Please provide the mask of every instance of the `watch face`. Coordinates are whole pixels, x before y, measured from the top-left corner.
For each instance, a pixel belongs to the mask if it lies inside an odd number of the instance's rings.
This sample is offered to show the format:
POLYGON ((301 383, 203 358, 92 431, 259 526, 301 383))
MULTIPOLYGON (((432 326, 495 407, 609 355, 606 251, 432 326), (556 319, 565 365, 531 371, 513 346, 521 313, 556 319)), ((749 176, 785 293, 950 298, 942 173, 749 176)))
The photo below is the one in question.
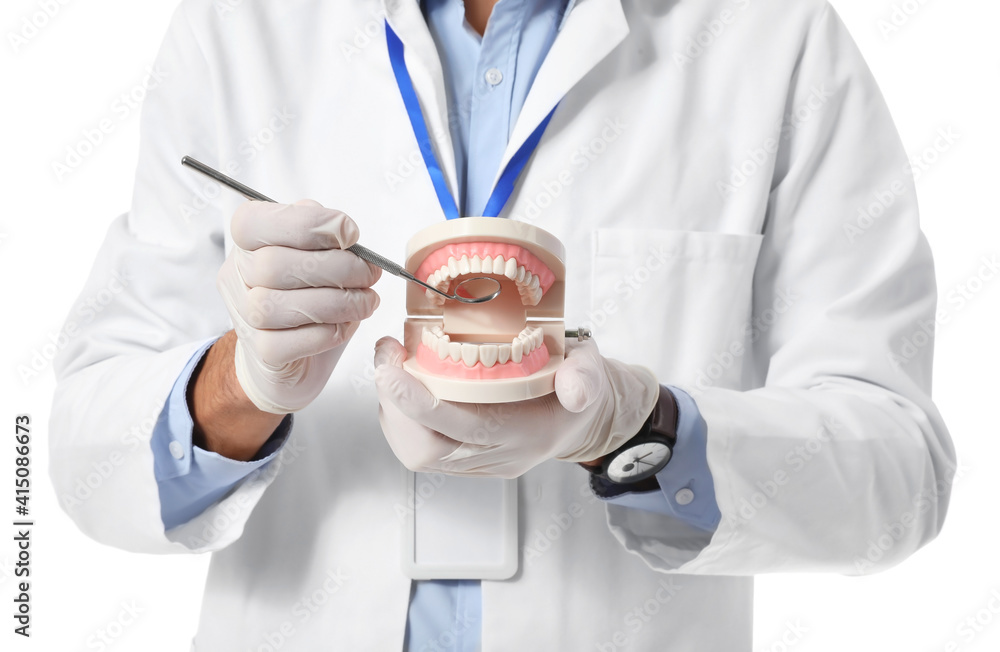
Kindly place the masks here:
POLYGON ((663 468, 669 460, 672 452, 668 446, 659 442, 645 442, 633 446, 618 454, 609 464, 606 472, 609 479, 613 482, 621 484, 628 484, 638 482, 650 477, 663 468))

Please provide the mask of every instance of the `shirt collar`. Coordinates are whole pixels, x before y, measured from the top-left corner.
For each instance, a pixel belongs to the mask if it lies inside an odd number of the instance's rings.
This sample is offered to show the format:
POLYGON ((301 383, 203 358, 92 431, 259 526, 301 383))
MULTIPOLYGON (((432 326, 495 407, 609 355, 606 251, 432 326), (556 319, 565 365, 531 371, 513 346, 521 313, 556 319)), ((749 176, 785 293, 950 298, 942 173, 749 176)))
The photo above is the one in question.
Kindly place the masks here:
MULTIPOLYGON (((560 17, 560 21, 556 31, 561 30, 570 12, 576 4, 576 0, 538 0, 544 4, 549 4, 554 6, 563 5, 560 17)), ((428 0, 418 0, 418 4, 426 17, 427 6, 428 0)), ((456 2, 464 4, 463 0, 432 0, 439 2, 456 2)))

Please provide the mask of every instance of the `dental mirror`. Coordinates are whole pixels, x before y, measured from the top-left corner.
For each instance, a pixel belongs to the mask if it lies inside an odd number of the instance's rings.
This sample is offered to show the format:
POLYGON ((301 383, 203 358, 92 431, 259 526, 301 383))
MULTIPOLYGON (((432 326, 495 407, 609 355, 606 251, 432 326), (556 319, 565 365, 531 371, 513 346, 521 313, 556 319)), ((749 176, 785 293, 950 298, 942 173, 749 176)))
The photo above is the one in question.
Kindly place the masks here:
POLYGON ((364 260, 394 275, 409 281, 434 292, 446 298, 468 304, 476 304, 488 302, 498 297, 501 291, 501 285, 498 280, 488 277, 475 277, 463 280, 455 286, 455 294, 449 294, 418 279, 396 263, 388 260, 372 251, 359 245, 355 245, 347 249, 364 260))
MULTIPOLYGON (((421 286, 446 298, 468 304, 476 304, 489 302, 501 294, 501 283, 496 279, 483 276, 466 279, 455 285, 455 294, 449 294, 421 281, 408 272, 403 267, 364 247, 358 243, 346 249, 365 261, 377 266, 389 273, 421 286)), ((187 166, 238 192, 248 199, 274 203, 275 201, 205 164, 189 156, 183 156, 181 164, 187 166)))

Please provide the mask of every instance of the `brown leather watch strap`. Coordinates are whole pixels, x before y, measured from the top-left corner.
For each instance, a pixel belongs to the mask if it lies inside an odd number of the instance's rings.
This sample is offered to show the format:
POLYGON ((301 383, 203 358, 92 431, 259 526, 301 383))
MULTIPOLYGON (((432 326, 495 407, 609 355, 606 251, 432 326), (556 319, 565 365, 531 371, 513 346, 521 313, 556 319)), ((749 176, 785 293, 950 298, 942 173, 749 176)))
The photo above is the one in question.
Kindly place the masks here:
POLYGON ((678 414, 676 400, 670 391, 661 384, 657 403, 654 407, 651 417, 649 429, 653 431, 668 437, 672 446, 676 441, 676 433, 678 414))

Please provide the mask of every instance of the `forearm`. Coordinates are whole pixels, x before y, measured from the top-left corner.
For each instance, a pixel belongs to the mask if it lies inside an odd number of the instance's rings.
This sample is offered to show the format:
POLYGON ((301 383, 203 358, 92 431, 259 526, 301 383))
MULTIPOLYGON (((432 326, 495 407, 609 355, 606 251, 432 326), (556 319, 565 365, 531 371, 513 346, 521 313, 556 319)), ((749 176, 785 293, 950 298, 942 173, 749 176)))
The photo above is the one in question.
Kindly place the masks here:
POLYGON ((188 403, 194 423, 194 445, 234 460, 247 461, 253 458, 282 421, 283 415, 262 412, 253 404, 242 389, 236 376, 234 361, 236 338, 235 331, 230 330, 212 346, 195 372, 188 394, 188 403))

